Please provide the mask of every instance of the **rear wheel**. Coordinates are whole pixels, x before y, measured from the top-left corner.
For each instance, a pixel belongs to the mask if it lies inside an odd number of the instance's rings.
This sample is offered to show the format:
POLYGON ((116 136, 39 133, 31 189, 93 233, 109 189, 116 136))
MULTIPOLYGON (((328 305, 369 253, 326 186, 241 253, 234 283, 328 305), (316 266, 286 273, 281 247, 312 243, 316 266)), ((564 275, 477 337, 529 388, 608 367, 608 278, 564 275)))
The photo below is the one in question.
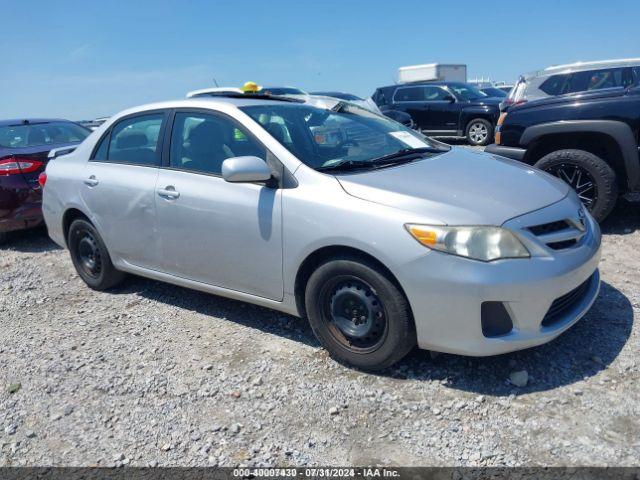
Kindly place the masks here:
POLYGON ((589 152, 579 150, 567 149, 553 152, 540 159, 535 166, 563 180, 575 190, 582 202, 596 220, 600 222, 608 216, 615 206, 618 195, 618 189, 615 171, 602 159, 589 152))
POLYGON ((374 264, 352 257, 331 259, 319 266, 310 277, 305 290, 305 304, 310 323, 315 334, 332 356, 339 360, 365 370, 378 370, 388 367, 403 358, 416 344, 415 330, 407 300, 395 284, 374 264))
POLYGON ((467 124, 466 135, 467 141, 470 145, 477 146, 484 146, 490 143, 493 139, 493 125, 488 121, 484 119, 473 119, 467 124))
POLYGON ((88 221, 84 219, 76 219, 70 226, 68 234, 68 244, 73 264, 78 274, 89 287, 96 290, 105 290, 114 287, 124 279, 125 274, 115 269, 112 263, 106 247, 95 227, 88 221))

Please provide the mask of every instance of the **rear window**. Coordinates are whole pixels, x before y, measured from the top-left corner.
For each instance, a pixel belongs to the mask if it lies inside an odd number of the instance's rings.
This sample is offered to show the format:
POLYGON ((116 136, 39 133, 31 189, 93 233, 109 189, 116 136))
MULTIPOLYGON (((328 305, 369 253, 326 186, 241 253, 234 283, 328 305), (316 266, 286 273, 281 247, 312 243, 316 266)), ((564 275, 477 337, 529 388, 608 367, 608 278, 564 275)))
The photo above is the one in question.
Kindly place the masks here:
POLYGON ((22 124, 18 125, 0 126, 0 146, 7 148, 24 148, 40 146, 80 142, 92 132, 76 124, 69 122, 50 122, 48 123, 22 124))
POLYGON ((399 88, 396 92, 394 97, 394 101, 398 102, 419 101, 425 101, 425 92, 424 87, 406 87, 404 88, 399 88))

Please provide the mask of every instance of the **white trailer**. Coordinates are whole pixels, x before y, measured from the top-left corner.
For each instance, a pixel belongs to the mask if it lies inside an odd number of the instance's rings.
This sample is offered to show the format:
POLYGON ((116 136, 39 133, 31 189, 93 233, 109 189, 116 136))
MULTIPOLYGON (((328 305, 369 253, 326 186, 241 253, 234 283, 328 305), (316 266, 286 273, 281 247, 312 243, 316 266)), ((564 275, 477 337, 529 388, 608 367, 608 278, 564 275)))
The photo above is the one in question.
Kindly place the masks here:
POLYGON ((406 83, 424 81, 444 81, 467 82, 467 68, 465 64, 443 64, 433 63, 428 64, 400 67, 398 70, 398 83, 406 83))

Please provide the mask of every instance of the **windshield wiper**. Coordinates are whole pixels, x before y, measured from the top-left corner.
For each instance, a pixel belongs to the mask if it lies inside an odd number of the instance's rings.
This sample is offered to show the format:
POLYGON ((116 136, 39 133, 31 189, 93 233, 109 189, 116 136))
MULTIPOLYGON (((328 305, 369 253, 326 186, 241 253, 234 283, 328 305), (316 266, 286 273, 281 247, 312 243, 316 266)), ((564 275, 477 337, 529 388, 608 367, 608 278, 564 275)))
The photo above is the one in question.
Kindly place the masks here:
POLYGON ((425 153, 441 153, 442 150, 432 147, 420 147, 418 148, 407 148, 370 160, 376 165, 392 163, 402 163, 413 160, 415 156, 420 156, 425 153))
POLYGON ((316 168, 317 171, 352 170, 356 169, 369 168, 375 168, 375 164, 368 160, 367 161, 359 160, 343 160, 330 165, 324 165, 316 168))

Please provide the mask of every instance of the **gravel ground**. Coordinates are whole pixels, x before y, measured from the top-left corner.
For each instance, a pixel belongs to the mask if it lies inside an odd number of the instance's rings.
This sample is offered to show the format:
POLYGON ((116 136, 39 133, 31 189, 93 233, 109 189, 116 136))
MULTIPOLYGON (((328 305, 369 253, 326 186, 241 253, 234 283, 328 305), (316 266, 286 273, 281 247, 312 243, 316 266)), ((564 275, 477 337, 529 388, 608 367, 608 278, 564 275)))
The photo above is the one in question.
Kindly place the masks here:
POLYGON ((330 464, 463 465, 638 465, 640 456, 639 327, 633 323, 640 307, 640 201, 623 201, 605 225, 601 295, 591 312, 576 326, 548 345, 508 355, 478 359, 416 351, 394 368, 377 375, 363 373, 337 364, 319 347, 305 321, 257 307, 139 278, 131 278, 115 292, 99 293, 88 289, 75 274, 67 253, 54 245, 42 230, 14 235, 0 250, 0 466, 25 465, 119 466, 124 465, 326 465, 330 464), (524 375, 528 384, 516 387, 524 375))

